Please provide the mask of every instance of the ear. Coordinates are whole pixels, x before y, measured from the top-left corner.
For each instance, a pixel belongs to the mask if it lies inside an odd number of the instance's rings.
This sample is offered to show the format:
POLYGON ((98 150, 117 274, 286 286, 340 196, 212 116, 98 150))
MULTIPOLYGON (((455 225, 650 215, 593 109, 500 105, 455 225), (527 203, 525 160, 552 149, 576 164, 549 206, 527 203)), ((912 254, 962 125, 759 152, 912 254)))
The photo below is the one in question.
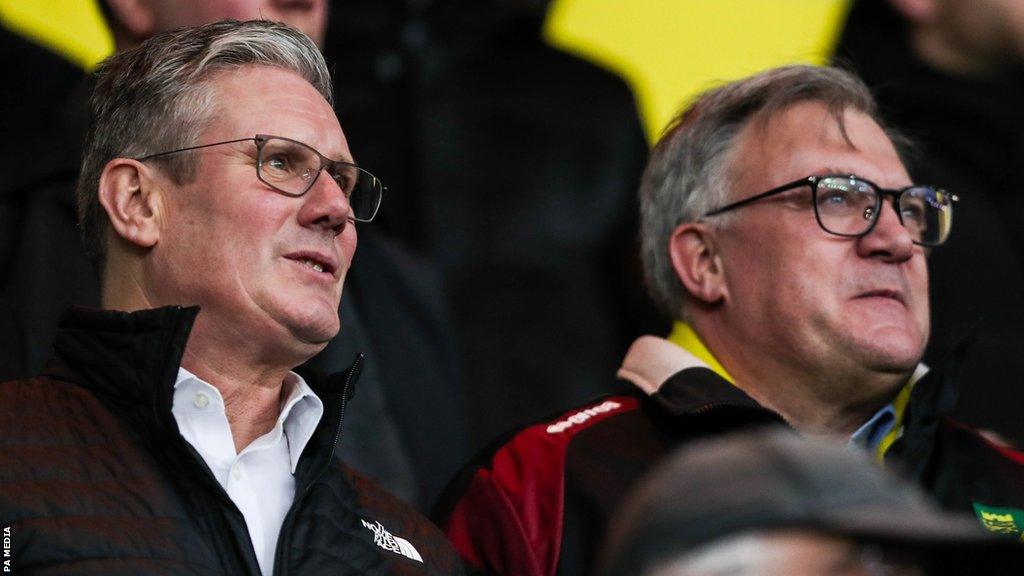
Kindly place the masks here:
POLYGON ((149 0, 105 0, 116 22, 110 23, 112 29, 122 31, 128 35, 128 40, 131 45, 136 45, 155 34, 156 16, 149 0))
POLYGON ((676 274, 689 294, 698 301, 707 304, 715 304, 727 296, 727 292, 720 255, 713 230, 704 224, 695 222, 680 224, 674 231, 669 241, 669 251, 676 274))
POLYGON ((913 25, 918 25, 929 23, 935 19, 938 13, 938 9, 936 0, 889 0, 890 5, 900 14, 913 25))
POLYGON ((141 162, 125 158, 116 158, 106 165, 100 179, 98 192, 99 200, 106 212, 114 232, 128 242, 142 248, 150 248, 157 244, 160 238, 159 222, 162 208, 162 189, 154 179, 151 170, 141 162))

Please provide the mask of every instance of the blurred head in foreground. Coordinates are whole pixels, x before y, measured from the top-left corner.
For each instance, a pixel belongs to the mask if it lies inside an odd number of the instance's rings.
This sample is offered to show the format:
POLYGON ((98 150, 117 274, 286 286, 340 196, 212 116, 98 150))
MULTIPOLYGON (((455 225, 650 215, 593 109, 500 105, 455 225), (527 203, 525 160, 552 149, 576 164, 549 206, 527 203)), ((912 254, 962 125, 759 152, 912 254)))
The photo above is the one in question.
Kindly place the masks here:
POLYGON ((768 576, 998 574, 1014 572, 1022 561, 1019 546, 983 532, 972 518, 940 511, 914 487, 872 464, 868 457, 839 444, 779 432, 736 435, 688 446, 650 474, 630 495, 611 524, 603 550, 602 576, 633 574, 653 576, 768 576))

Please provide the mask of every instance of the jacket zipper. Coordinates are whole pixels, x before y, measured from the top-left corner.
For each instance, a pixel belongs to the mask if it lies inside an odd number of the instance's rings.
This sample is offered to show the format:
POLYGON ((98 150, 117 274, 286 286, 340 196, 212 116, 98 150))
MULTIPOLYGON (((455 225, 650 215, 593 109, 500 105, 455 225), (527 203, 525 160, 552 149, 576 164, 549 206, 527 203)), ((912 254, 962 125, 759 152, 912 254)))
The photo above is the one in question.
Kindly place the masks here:
MULTIPOLYGON (((176 354, 167 364, 162 375, 168 381, 166 386, 161 385, 154 397, 153 410, 153 418, 162 432, 176 431, 170 438, 171 449, 176 452, 186 465, 194 468, 195 476, 200 486, 204 486, 213 498, 217 499, 224 508, 224 514, 234 513, 243 518, 244 516, 219 482, 199 452, 177 432, 177 426, 169 409, 165 411, 161 409, 161 397, 160 390, 173 390, 173 382, 181 362, 181 354, 176 354)), ((182 316, 190 311, 183 306, 172 306, 175 324, 172 334, 177 335, 184 329, 185 340, 192 329, 195 313, 183 318, 182 316)), ((227 519, 209 515, 206 517, 216 523, 222 523, 229 531, 232 538, 239 538, 243 536, 231 529, 227 519)), ((248 531, 244 531, 244 541, 249 542, 249 546, 254 550, 248 531)), ((244 557, 237 560, 246 568, 252 568, 244 557)), ((252 558, 257 574, 259 574, 258 562, 254 552, 252 558)))
POLYGON ((748 406, 731 402, 714 402, 701 405, 691 411, 695 414, 702 415, 719 408, 746 408, 758 410, 777 419, 783 424, 792 430, 796 429, 792 424, 781 415, 774 411, 762 406, 748 406))
POLYGON ((326 465, 303 487, 302 491, 294 500, 284 520, 280 531, 275 554, 275 564, 273 574, 277 576, 284 576, 286 563, 285 557, 287 548, 285 544, 291 540, 291 526, 294 522, 294 515, 299 506, 314 485, 331 464, 340 438, 349 396, 349 392, 354 375, 358 373, 358 369, 365 356, 363 353, 358 353, 356 358, 349 370, 342 391, 339 419, 331 446, 326 465))

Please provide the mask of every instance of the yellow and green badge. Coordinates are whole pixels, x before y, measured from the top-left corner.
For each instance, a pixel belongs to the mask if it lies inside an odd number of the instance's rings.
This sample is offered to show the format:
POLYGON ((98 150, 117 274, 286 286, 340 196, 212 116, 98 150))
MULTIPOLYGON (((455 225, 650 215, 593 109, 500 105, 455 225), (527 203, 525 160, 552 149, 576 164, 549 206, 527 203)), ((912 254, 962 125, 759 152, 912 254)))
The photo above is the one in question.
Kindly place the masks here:
POLYGON ((987 506, 974 502, 973 508, 981 524, 989 531, 1000 534, 1010 535, 1024 541, 1024 510, 1013 508, 987 506))

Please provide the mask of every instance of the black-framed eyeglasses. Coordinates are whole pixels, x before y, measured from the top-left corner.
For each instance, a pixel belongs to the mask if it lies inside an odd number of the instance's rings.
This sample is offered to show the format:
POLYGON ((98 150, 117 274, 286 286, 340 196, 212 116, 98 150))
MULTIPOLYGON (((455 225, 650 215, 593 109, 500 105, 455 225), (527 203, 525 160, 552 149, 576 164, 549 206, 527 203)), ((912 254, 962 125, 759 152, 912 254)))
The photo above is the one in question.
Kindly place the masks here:
POLYGON ((876 224, 882 208, 883 196, 890 196, 900 222, 909 232, 914 243, 923 246, 937 246, 946 241, 952 228, 953 203, 960 201, 957 196, 935 187, 914 185, 899 189, 885 189, 865 179, 851 175, 826 175, 806 177, 707 212, 702 217, 710 217, 727 212, 765 198, 804 186, 810 187, 812 192, 812 204, 817 222, 822 229, 831 234, 847 237, 857 237, 869 234, 876 224))
POLYGON ((257 148, 256 173, 259 180, 281 194, 293 197, 302 196, 313 186, 322 171, 326 170, 335 181, 348 199, 355 221, 371 222, 379 210, 385 189, 380 180, 367 171, 352 163, 330 159, 307 144, 285 137, 258 134, 253 137, 242 138, 188 147, 144 156, 135 159, 141 161, 176 153, 254 140, 257 148))

